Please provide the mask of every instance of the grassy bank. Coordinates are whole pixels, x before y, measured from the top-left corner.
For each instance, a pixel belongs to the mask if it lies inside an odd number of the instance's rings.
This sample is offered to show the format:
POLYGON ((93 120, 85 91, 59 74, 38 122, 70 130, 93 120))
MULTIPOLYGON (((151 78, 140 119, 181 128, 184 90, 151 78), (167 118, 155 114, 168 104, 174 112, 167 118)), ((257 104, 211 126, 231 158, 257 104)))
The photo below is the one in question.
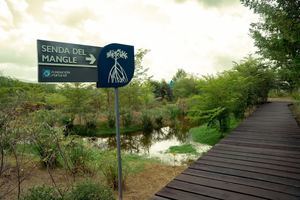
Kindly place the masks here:
POLYGON ((182 144, 184 145, 176 146, 171 146, 167 152, 169 153, 178 154, 188 154, 186 153, 193 154, 197 154, 197 150, 190 144, 182 144))
MULTIPOLYGON (((235 128, 239 125, 241 121, 233 118, 230 121, 229 128, 227 132, 225 133, 221 133, 219 129, 215 127, 211 127, 206 124, 202 125, 202 126, 192 128, 188 131, 191 137, 193 142, 195 142, 212 146, 218 143, 222 138, 222 136, 226 136, 228 134, 235 128)), ((168 149, 167 153, 188 154, 197 154, 197 150, 195 148, 192 144, 185 144, 177 146, 172 146, 168 149)))
POLYGON ((241 121, 240 120, 232 119, 231 118, 228 131, 222 134, 218 128, 207 126, 207 124, 198 127, 192 128, 190 129, 190 133, 193 141, 196 142, 213 146, 214 145, 219 142, 222 138, 222 135, 226 136, 228 134, 235 128, 239 125, 241 121))
POLYGON ((217 143, 218 143, 221 138, 221 134, 218 129, 210 127, 206 126, 208 125, 202 125, 204 126, 197 127, 190 129, 190 133, 194 142, 196 142, 213 146, 214 145, 217 143))

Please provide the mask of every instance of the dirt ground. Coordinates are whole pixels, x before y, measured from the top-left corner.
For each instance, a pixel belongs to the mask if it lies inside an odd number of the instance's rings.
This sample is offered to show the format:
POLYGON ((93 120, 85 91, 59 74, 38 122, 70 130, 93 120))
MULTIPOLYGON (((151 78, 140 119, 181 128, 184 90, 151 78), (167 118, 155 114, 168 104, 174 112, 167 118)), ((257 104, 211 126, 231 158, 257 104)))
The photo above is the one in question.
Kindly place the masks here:
MULTIPOLYGON (((127 176, 126 184, 126 188, 124 192, 124 200, 143 200, 150 199, 158 190, 164 186, 170 181, 187 167, 181 166, 176 166, 174 167, 156 163, 152 163, 146 165, 143 171, 133 175, 127 176)), ((21 193, 23 193, 30 188, 34 186, 43 185, 48 185, 53 186, 53 183, 49 174, 45 168, 41 168, 38 164, 34 166, 32 162, 30 165, 27 165, 26 169, 22 169, 22 175, 24 178, 21 185, 21 193)), ((14 190, 4 197, 3 200, 8 200, 17 199, 17 186, 16 173, 13 169, 12 171, 7 171, 5 177, 0 179, 0 194, 4 194, 9 188, 14 190)), ((65 176, 66 172, 62 169, 51 170, 56 183, 60 188, 64 188, 67 185, 68 181, 72 182, 72 176, 65 176)), ((90 176, 85 174, 84 176, 76 177, 76 182, 79 182, 90 176)), ((91 175, 90 178, 97 181, 102 182, 100 177, 96 177, 91 175)), ((115 192, 116 200, 117 198, 117 192, 115 192)))
POLYGON ((175 166, 177 167, 163 165, 159 164, 152 164, 146 166, 144 171, 128 178, 127 183, 128 187, 124 195, 124 200, 144 200, 149 199, 158 191, 169 182, 177 175, 183 171, 186 167, 182 166, 175 166))

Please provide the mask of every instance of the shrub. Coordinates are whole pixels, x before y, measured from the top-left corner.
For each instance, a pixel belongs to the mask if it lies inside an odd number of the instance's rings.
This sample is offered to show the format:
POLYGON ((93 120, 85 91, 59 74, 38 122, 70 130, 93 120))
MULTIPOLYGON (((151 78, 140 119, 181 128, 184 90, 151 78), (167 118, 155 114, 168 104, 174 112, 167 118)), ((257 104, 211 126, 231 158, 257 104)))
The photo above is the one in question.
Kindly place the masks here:
POLYGON ((38 152, 39 157, 41 162, 44 166, 55 167, 57 164, 57 159, 59 154, 59 150, 57 144, 62 140, 63 136, 63 132, 62 128, 57 127, 59 117, 60 113, 56 111, 39 110, 31 114, 28 118, 29 121, 26 125, 27 130, 31 135, 31 142, 35 151, 38 152))
POLYGON ((147 133, 152 131, 153 130, 153 126, 152 121, 148 113, 144 112, 142 115, 142 125, 143 131, 147 133))
POLYGON ((73 120, 70 118, 66 116, 63 116, 61 120, 61 122, 64 126, 64 128, 63 132, 65 136, 66 136, 72 133, 73 128, 74 124, 73 126, 73 120))
POLYGON ((56 141, 58 139, 59 141, 62 135, 60 131, 60 129, 55 129, 57 128, 49 127, 46 123, 42 123, 37 129, 32 141, 34 150, 38 153, 41 162, 44 166, 55 167, 57 164, 57 159, 59 152, 56 141))
POLYGON ((88 163, 90 156, 89 157, 89 152, 86 147, 81 140, 82 139, 77 139, 73 137, 70 137, 69 140, 66 141, 65 148, 67 157, 71 167, 72 172, 75 173, 82 171, 88 171, 87 163, 88 163))
POLYGON ((91 130, 95 130, 96 128, 96 121, 88 121, 86 125, 86 128, 91 130))
POLYGON ((297 100, 295 101, 300 101, 300 92, 293 92, 295 93, 291 93, 293 94, 291 95, 293 99, 297 100))
POLYGON ((127 111, 127 112, 123 114, 123 124, 125 127, 129 127, 131 125, 133 120, 132 115, 130 111, 127 111))
POLYGON ((76 185, 75 187, 67 196, 66 200, 114 200, 113 194, 110 188, 106 187, 102 185, 91 182, 86 182, 76 185))
POLYGON ((62 200, 62 198, 58 196, 60 195, 51 187, 45 186, 36 186, 38 187, 34 187, 28 190, 26 194, 22 197, 21 196, 21 200, 56 200, 62 200))
POLYGON ((107 117, 107 122, 108 128, 114 128, 115 126, 115 115, 114 117, 113 113, 109 113, 107 117))
POLYGON ((163 126, 163 117, 161 115, 157 115, 159 116, 156 116, 154 120, 155 122, 155 128, 156 130, 162 128, 163 126))
POLYGON ((95 135, 96 131, 96 126, 92 125, 94 124, 87 123, 86 125, 74 125, 70 128, 71 130, 71 134, 74 135, 87 136, 91 136, 95 135))
POLYGON ((167 104, 168 115, 169 113, 169 118, 171 121, 175 121, 178 116, 179 116, 181 112, 179 108, 174 104, 169 104, 168 106, 167 104))
MULTIPOLYGON (((99 169, 103 174, 106 180, 107 184, 108 185, 115 190, 118 188, 118 164, 116 155, 116 151, 104 151, 106 152, 102 152, 101 158, 99 159, 98 166, 99 169)), ((123 174, 122 172, 123 180, 122 185, 125 187, 126 178, 128 170, 127 163, 123 161, 122 165, 123 169, 123 174)))

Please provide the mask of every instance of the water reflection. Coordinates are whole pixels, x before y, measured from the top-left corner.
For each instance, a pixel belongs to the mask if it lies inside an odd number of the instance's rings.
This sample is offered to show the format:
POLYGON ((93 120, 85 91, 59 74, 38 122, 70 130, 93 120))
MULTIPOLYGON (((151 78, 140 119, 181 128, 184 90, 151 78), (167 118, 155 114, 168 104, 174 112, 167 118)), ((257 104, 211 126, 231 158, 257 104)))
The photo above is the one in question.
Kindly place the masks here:
MULTIPOLYGON (((121 146, 122 150, 128 152, 128 153, 145 154, 149 154, 150 152, 151 147, 156 146, 158 142, 159 143, 163 141, 165 142, 172 143, 171 146, 178 145, 181 143, 185 142, 187 138, 187 132, 183 133, 180 133, 180 131, 174 129, 169 127, 165 127, 158 130, 154 130, 152 133, 138 132, 129 134, 125 134, 121 135, 121 146)), ((116 148, 116 139, 114 136, 110 136, 112 137, 98 138, 96 139, 95 144, 101 148, 101 147, 107 149, 112 149, 116 148)), ((168 146, 170 145, 165 145, 168 146)))
MULTIPOLYGON (((121 135, 121 145, 122 151, 129 153, 143 155, 150 157, 155 157, 159 158, 164 161, 174 164, 175 162, 178 164, 183 161, 189 159, 194 159, 198 157, 197 155, 176 155, 176 159, 173 154, 166 153, 170 146, 180 145, 187 142, 192 143, 188 133, 189 127, 175 127, 173 128, 169 127, 165 127, 158 130, 155 130, 149 133, 142 132, 138 132, 129 134, 125 134, 121 135)), ((98 138, 85 138, 93 144, 99 148, 104 149, 116 149, 116 139, 115 135, 110 137, 98 138)), ((203 152, 208 150, 211 146, 199 144, 194 145, 198 152, 203 152)))

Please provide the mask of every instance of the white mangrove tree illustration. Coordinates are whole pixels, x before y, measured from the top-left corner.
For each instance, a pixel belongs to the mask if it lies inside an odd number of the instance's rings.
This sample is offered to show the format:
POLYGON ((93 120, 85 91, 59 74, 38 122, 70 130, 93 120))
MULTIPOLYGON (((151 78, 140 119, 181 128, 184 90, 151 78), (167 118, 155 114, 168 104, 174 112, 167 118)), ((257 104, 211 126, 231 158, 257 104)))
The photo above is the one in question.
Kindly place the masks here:
POLYGON ((127 59, 128 57, 126 52, 120 49, 116 49, 118 50, 111 50, 108 52, 107 53, 107 58, 111 58, 114 59, 114 64, 109 73, 108 80, 108 82, 115 83, 124 83, 128 82, 128 79, 126 73, 121 65, 119 64, 118 59, 122 58, 123 59, 127 59))

